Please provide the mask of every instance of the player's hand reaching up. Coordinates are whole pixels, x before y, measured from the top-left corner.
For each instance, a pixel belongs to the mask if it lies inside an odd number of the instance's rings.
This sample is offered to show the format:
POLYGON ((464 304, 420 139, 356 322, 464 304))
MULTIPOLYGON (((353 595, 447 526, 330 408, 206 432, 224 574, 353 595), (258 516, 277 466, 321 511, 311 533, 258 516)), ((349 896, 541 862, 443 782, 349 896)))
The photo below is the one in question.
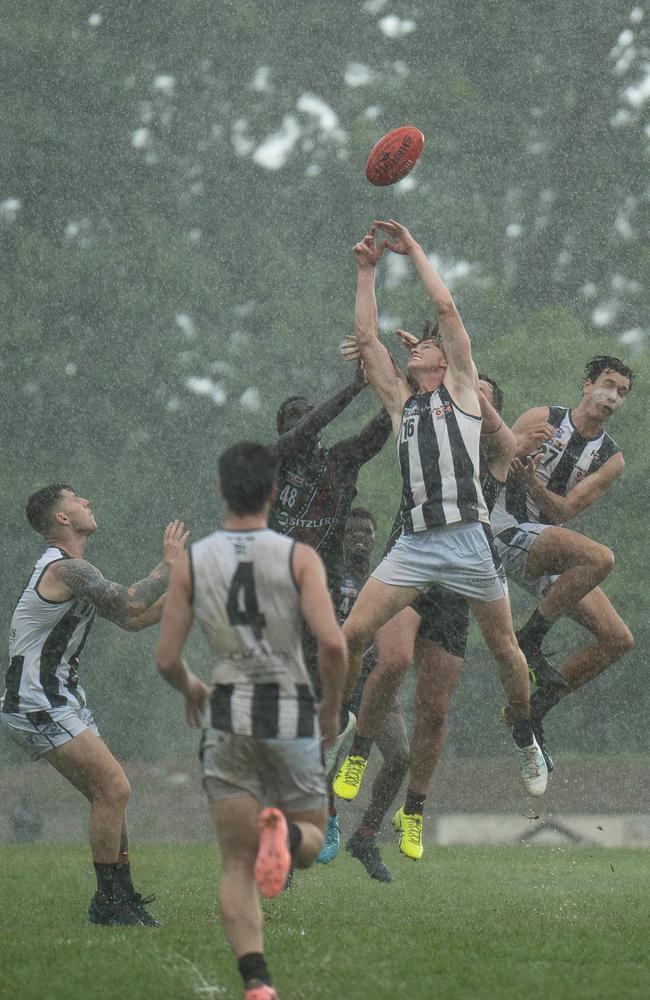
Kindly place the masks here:
POLYGON ((380 250, 387 249, 394 253, 402 255, 408 255, 410 251, 418 246, 417 242, 406 227, 393 220, 387 222, 376 220, 373 224, 371 232, 378 228, 387 233, 391 240, 383 239, 380 245, 380 250))
POLYGON ((419 338, 415 335, 407 331, 400 329, 394 331, 396 336, 400 339, 403 345, 410 351, 420 342, 419 338))
POLYGON ((179 520, 175 520, 168 524, 165 530, 163 538, 163 560, 170 563, 174 561, 177 557, 184 549, 190 534, 190 530, 185 528, 184 522, 179 520))
POLYGON ((536 452, 545 442, 550 440, 554 437, 555 429, 550 423, 545 421, 533 425, 517 435, 517 455, 526 456, 536 452))
POLYGON ((383 252, 383 245, 378 247, 375 237, 375 227, 373 226, 365 237, 353 247, 353 252, 358 268, 362 269, 375 267, 383 252))
POLYGON ((525 482, 529 482, 534 478, 538 468, 544 456, 542 452, 532 456, 528 456, 524 459, 514 458, 510 467, 510 475, 519 480, 525 482))

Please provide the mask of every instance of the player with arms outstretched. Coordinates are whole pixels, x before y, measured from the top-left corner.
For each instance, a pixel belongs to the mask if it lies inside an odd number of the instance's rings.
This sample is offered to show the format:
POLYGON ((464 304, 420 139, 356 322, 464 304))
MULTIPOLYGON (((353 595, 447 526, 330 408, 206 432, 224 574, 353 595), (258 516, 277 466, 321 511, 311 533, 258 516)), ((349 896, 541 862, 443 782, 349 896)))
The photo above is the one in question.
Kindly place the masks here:
POLYGON ((354 247, 357 270, 355 333, 367 375, 393 421, 403 484, 403 533, 366 583, 344 628, 350 651, 349 690, 357 680, 364 644, 378 629, 436 582, 467 599, 496 661, 513 719, 513 737, 523 783, 530 795, 544 794, 548 770, 531 728, 528 668, 513 631, 506 579, 493 546, 479 475, 479 444, 481 421, 477 373, 473 362, 470 341, 451 296, 423 250, 405 227, 393 221, 375 223, 369 234, 354 247), (379 341, 374 271, 384 249, 408 256, 418 272, 437 312, 441 342, 423 341, 411 352, 406 372, 419 386, 415 394, 406 380, 397 373, 387 349, 379 341), (374 227, 382 229, 392 238, 377 246, 374 227))

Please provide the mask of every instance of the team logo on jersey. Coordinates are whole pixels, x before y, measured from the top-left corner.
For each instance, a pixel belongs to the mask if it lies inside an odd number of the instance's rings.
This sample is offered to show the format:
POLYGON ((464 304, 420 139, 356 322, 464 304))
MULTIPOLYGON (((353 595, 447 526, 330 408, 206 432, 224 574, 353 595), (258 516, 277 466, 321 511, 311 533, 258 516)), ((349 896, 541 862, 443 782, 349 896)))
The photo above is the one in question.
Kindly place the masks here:
POLYGON ((444 419, 445 415, 453 413, 451 403, 444 403, 442 407, 437 407, 433 412, 434 416, 438 419, 444 419))

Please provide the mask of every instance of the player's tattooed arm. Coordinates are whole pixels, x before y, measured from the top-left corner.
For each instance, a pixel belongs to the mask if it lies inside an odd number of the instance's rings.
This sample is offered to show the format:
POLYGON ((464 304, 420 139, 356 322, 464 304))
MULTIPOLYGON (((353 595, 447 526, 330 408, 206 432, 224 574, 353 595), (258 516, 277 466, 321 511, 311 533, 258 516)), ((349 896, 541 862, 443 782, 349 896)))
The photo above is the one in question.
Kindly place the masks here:
POLYGON ((181 521, 176 520, 167 525, 163 539, 163 560, 143 579, 127 587, 105 578, 98 569, 84 559, 63 560, 52 565, 49 570, 55 582, 64 587, 69 594, 94 605, 99 615, 111 621, 127 631, 136 631, 158 622, 161 618, 163 605, 161 599, 167 590, 170 569, 173 562, 184 549, 189 533, 181 521))
POLYGON ((81 558, 59 561, 49 569, 54 580, 63 585, 74 597, 94 605, 99 615, 128 631, 134 631, 154 622, 145 616, 147 611, 155 606, 166 590, 168 579, 168 565, 162 562, 148 577, 129 587, 106 579, 96 567, 81 558))

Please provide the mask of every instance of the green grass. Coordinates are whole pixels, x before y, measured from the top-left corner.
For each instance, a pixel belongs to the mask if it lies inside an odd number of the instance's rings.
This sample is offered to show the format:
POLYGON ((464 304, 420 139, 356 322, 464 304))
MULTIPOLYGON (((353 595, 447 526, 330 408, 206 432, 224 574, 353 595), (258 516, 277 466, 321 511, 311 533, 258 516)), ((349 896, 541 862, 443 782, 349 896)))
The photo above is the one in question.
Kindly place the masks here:
MULTIPOLYGON (((650 852, 577 848, 428 848, 422 863, 406 862, 391 844, 381 850, 396 879, 390 886, 371 881, 358 863, 344 854, 333 864, 297 874, 295 889, 265 904, 267 958, 282 1000, 380 1000, 407 997, 411 1000, 534 1000, 619 1000, 646 1000, 650 993, 650 922, 649 918, 650 852)), ((214 913, 218 860, 215 847, 179 844, 175 846, 139 846, 132 853, 137 886, 158 896, 152 910, 166 923, 162 929, 93 927, 85 922, 85 911, 94 887, 84 845, 4 845, 0 850, 1 997, 19 1000, 127 1000, 241 999, 242 991, 235 964, 214 913)))

